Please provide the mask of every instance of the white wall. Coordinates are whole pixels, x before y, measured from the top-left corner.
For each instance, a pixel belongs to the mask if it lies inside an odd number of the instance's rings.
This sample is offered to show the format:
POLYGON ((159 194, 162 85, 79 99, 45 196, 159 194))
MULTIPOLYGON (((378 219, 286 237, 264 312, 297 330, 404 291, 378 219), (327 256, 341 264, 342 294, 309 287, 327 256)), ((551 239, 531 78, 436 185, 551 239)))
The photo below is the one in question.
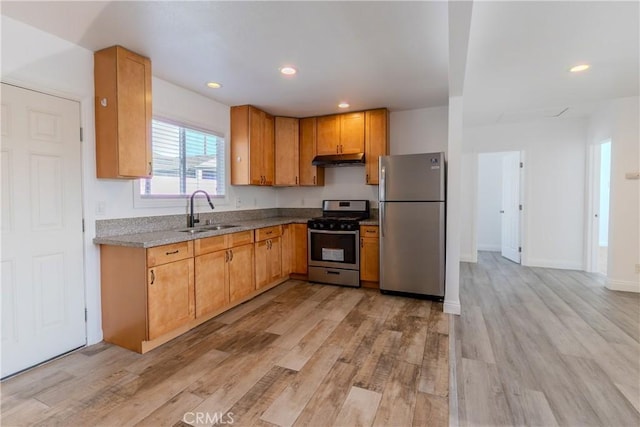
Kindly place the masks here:
MULTIPOLYGON (((525 160, 524 181, 523 246, 522 265, 577 269, 583 269, 584 223, 584 181, 586 150, 586 119, 568 119, 549 119, 532 122, 466 128, 464 132, 463 150, 471 158, 482 152, 513 151, 524 151, 525 160)), ((475 225, 465 231, 473 234, 462 237, 461 243, 467 245, 460 250, 466 256, 473 256, 476 248, 467 246, 474 243, 473 235, 477 232, 475 225)), ((477 197, 465 198, 462 212, 477 212, 477 207, 472 204, 477 197)), ((463 186, 473 187, 472 176, 466 173, 463 186)))
POLYGON ((632 97, 613 100, 602 104, 591 117, 588 124, 588 144, 596 144, 610 138, 612 142, 611 151, 611 180, 608 267, 608 287, 617 290, 640 292, 640 278, 634 267, 640 262, 640 180, 625 179, 625 173, 640 171, 640 160, 639 97, 632 97))
POLYGON ((500 211, 502 208, 502 162, 504 154, 501 152, 497 153, 483 153, 478 155, 477 212, 477 250, 494 251, 501 251, 501 216, 500 211))

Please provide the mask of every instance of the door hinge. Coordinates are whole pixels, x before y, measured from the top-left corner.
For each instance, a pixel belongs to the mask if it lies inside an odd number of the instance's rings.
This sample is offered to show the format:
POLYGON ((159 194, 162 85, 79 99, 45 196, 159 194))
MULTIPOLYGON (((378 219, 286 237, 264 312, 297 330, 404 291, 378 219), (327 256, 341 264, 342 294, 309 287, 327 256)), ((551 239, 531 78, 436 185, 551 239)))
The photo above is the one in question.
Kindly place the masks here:
POLYGON ((82 222, 82 231, 84 234, 85 230, 85 221, 83 217, 82 222))
POLYGON ((83 142, 83 129, 84 128, 80 127, 80 142, 83 142))
POLYGON ((522 211, 523 209, 523 205, 521 204, 519 204, 519 210, 522 211))
POLYGON ((520 168, 523 168, 524 165, 523 162, 520 162, 519 165, 520 168))
POLYGON ((522 248, 520 246, 518 249, 519 254, 520 253, 522 252, 522 248))
POLYGON ((84 310, 84 317, 86 323, 88 319, 88 311, 86 307, 84 310))

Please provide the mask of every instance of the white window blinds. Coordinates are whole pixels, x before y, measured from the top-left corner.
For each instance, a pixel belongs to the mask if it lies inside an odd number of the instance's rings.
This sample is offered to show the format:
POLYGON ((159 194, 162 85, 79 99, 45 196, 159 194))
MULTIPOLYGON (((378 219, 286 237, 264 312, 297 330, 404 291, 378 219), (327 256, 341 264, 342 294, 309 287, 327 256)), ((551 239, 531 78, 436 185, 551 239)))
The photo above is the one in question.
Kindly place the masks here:
POLYGON ((140 195, 145 196, 164 196, 168 197, 187 195, 198 189, 205 190, 213 197, 225 197, 225 143, 223 138, 212 133, 198 129, 154 118, 152 122, 152 139, 153 177, 149 179, 141 179, 140 184, 140 195))

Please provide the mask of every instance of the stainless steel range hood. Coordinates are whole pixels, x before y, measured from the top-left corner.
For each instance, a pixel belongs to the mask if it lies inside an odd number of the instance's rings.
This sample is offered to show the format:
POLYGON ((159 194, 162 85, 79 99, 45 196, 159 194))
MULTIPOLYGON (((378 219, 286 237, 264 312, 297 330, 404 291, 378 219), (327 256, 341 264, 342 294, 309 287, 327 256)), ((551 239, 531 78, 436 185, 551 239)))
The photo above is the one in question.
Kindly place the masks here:
POLYGON ((326 167, 349 166, 357 166, 365 164, 365 153, 353 153, 351 154, 344 154, 324 155, 316 156, 312 161, 312 166, 326 167))

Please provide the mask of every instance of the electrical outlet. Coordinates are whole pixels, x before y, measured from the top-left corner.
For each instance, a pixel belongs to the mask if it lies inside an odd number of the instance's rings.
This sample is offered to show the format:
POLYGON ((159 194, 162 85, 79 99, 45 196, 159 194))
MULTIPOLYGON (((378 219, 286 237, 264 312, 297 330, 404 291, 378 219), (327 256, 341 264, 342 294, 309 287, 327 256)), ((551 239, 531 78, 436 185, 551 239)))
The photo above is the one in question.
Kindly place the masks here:
POLYGON ((238 208, 240 208, 242 205, 242 201, 240 197, 236 197, 235 203, 235 207, 238 208))

